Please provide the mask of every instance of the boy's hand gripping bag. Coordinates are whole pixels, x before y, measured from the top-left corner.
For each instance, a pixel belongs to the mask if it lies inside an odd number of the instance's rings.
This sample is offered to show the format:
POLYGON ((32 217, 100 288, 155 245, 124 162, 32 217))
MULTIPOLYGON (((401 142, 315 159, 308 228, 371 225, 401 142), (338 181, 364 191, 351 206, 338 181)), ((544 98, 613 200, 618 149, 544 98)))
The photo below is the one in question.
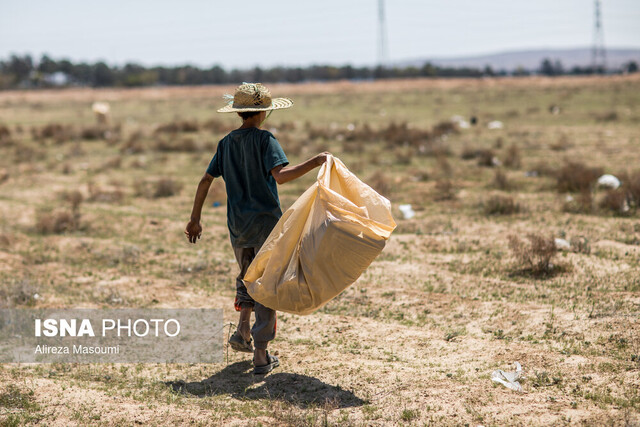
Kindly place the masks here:
POLYGON ((249 267, 244 279, 248 292, 255 300, 272 309, 297 314, 309 314, 323 306, 355 281, 378 255, 396 226, 392 216, 390 202, 356 177, 339 159, 329 156, 319 171, 317 181, 284 213, 249 267))

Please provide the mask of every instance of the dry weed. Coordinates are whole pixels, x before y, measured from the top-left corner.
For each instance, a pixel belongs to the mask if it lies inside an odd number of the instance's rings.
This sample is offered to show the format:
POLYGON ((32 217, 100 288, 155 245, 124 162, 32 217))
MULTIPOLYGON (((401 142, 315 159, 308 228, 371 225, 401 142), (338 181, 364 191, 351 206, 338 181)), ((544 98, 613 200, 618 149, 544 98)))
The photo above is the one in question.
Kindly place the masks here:
POLYGON ((214 119, 210 119, 202 125, 202 128, 209 131, 213 133, 226 133, 228 130, 228 125, 218 120, 214 119))
POLYGON ((76 138, 77 136, 76 131, 69 125, 64 125, 57 123, 50 123, 39 128, 33 127, 31 131, 33 139, 40 140, 51 139, 59 144, 76 138))
POLYGON ((504 166, 513 169, 519 169, 522 163, 521 161, 520 148, 515 144, 511 144, 508 148, 503 161, 504 166))
POLYGON ((573 236, 570 241, 571 251, 578 253, 586 254, 590 254, 591 248, 589 241, 586 237, 582 236, 573 236))
POLYGON ((24 278, 23 280, 15 281, 0 288, 0 308, 9 308, 17 306, 22 306, 31 307, 35 306, 40 298, 38 287, 29 280, 24 278))
POLYGON ((36 213, 36 230, 42 234, 58 234, 73 231, 77 229, 79 224, 79 216, 68 210, 52 210, 49 208, 41 208, 36 213))
POLYGON ((6 126, 4 125, 0 125, 0 147, 3 146, 9 146, 13 142, 11 137, 11 133, 10 129, 6 126))
POLYGON ((134 184, 134 193, 136 196, 140 196, 148 198, 157 198, 170 197, 178 194, 182 188, 182 184, 170 178, 162 178, 158 180, 148 180, 136 181, 134 184))
POLYGON ((563 211, 569 213, 580 213, 587 214, 592 213, 594 209, 593 204, 593 197, 592 193, 590 189, 585 190, 580 192, 580 194, 575 197, 568 195, 565 200, 563 206, 563 211))
POLYGON ((0 184, 4 183, 4 182, 9 180, 10 176, 11 176, 9 172, 6 168, 2 168, 1 170, 0 168, 0 184))
POLYGON ((122 167, 122 157, 120 156, 114 156, 105 161, 102 165, 98 167, 97 171, 108 171, 112 170, 119 169, 122 167))
POLYGON ((600 208, 613 213, 617 215, 629 215, 631 211, 628 200, 626 190, 625 192, 623 188, 619 188, 615 190, 607 190, 604 195, 604 197, 600 200, 599 205, 600 208))
POLYGON ((579 162, 568 162, 556 172, 557 186, 557 190, 560 192, 581 192, 591 190, 599 176, 601 176, 603 172, 602 168, 589 167, 579 162))
POLYGON ((453 183, 448 179, 438 179, 435 184, 435 190, 433 195, 434 201, 439 201, 454 200, 456 197, 456 192, 453 183))
POLYGON ((640 207, 640 171, 636 171, 629 176, 623 179, 623 187, 632 203, 635 208, 640 207))
POLYGON ((482 205, 485 215, 509 215, 521 212, 521 206, 517 203, 516 203, 512 197, 499 195, 493 195, 486 200, 482 205))
POLYGON ((505 191, 512 189, 512 185, 509 181, 506 175, 502 169, 496 169, 491 185, 493 187, 505 191))
POLYGON ((513 235, 508 236, 509 247, 517 261, 524 266, 524 271, 529 271, 535 276, 545 275, 551 273, 553 266, 551 262, 557 250, 554 237, 550 236, 546 237, 540 234, 530 233, 526 236, 528 243, 513 235))
POLYGON ((477 156, 478 162, 478 166, 489 167, 493 167, 498 164, 497 159, 493 150, 489 149, 485 149, 483 150, 479 150, 477 156))
POLYGON ((88 182, 88 189, 89 195, 88 200, 92 202, 109 203, 119 203, 123 200, 125 195, 123 191, 118 187, 112 190, 107 190, 97 185, 92 182, 88 182))
POLYGON ((391 178, 389 177, 381 171, 377 171, 366 180, 365 182, 377 192, 385 197, 390 198, 392 186, 391 178))
POLYGON ((204 148, 203 144, 200 143, 193 138, 185 138, 177 139, 174 137, 168 140, 163 138, 159 138, 155 144, 154 149, 161 152, 202 152, 204 148))
POLYGON ((176 121, 161 125, 156 128, 155 133, 167 133, 190 132, 198 132, 199 128, 198 123, 194 120, 184 120, 182 121, 176 121))

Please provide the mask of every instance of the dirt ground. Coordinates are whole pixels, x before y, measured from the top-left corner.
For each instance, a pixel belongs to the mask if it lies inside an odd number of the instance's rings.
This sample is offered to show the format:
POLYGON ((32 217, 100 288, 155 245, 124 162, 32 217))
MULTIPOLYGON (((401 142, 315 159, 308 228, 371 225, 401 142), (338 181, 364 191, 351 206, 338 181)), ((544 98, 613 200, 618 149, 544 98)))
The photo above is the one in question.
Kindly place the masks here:
MULTIPOLYGON (((391 200, 398 225, 382 253, 356 283, 322 309, 307 317, 278 313, 278 335, 269 348, 278 354, 282 365, 264 378, 251 375, 251 356, 229 350, 221 364, 0 364, 0 424, 5 425, 388 425, 640 425, 640 214, 636 197, 640 182, 640 76, 628 76, 565 78, 438 79, 271 86, 273 96, 291 96, 296 106, 273 115, 266 125, 280 141, 292 164, 328 148, 359 176, 391 200), (514 235, 527 248, 528 234, 571 242, 569 250, 554 249, 540 272, 517 257, 508 240, 514 235), (490 381, 494 369, 512 370, 515 361, 523 365, 522 393, 490 381), (606 172, 621 178, 622 188, 614 191, 598 188, 594 179, 606 172), (404 219, 397 206, 409 203, 416 212, 415 218, 404 219), (497 120, 503 127, 489 128, 497 120)), ((237 267, 227 236, 224 185, 215 181, 203 212, 203 237, 196 245, 189 245, 183 235, 197 184, 222 136, 237 125, 237 118, 214 114, 231 87, 88 89, 0 92, 0 307, 185 308, 198 307, 223 308, 226 323, 238 322, 232 305, 237 267), (106 124, 97 124, 90 105, 95 101, 110 102, 111 114, 106 124)), ((316 178, 315 172, 279 188, 285 210, 316 178)))

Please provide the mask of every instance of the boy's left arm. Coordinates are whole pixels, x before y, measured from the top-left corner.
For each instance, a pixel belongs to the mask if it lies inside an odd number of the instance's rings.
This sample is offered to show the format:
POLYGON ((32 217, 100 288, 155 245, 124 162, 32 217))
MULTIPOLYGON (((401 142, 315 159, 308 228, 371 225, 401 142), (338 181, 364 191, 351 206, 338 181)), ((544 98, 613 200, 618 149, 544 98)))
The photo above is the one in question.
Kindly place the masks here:
POLYGON ((329 152, 322 152, 304 162, 294 166, 288 166, 284 167, 281 165, 277 166, 270 171, 272 175, 278 184, 283 184, 300 177, 317 167, 322 165, 330 154, 329 152))
POLYGON ((208 194, 209 189, 214 178, 211 174, 205 173, 201 179, 198 185, 195 197, 190 220, 184 232, 190 242, 195 244, 197 240, 201 237, 202 229, 200 222, 202 208, 208 194))

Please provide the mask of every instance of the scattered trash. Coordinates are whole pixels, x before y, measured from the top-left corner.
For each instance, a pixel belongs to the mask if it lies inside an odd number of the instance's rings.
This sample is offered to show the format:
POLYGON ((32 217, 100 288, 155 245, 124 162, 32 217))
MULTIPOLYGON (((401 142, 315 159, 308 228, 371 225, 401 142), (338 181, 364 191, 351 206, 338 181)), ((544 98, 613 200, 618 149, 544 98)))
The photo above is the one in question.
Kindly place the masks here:
POLYGON ((99 124, 105 124, 108 120, 109 115, 110 111, 110 105, 105 102, 94 102, 92 105, 92 111, 94 112, 96 119, 99 124))
POLYGON ((216 202, 213 202, 212 206, 215 207, 220 207, 221 205, 222 204, 218 201, 214 201, 216 202))
POLYGON ((349 123, 351 124, 348 124, 346 128, 347 128, 347 130, 351 132, 355 130, 355 125, 353 123, 349 123))
POLYGON ((497 121, 492 121, 488 123, 487 128, 488 126, 488 129, 496 130, 497 129, 501 129, 504 127, 503 122, 495 120, 497 121))
POLYGON ((493 372, 490 379, 494 382, 500 383, 509 388, 515 391, 521 392, 523 391, 522 387, 518 381, 522 376, 522 368, 519 362, 515 362, 516 372, 505 372, 501 370, 497 370, 493 372))
POLYGON ((611 189, 615 189, 619 188, 621 184, 620 180, 616 177, 610 174, 604 174, 598 178, 597 183, 599 187, 607 188, 611 189))
POLYGON ((404 219, 410 219, 414 217, 415 216, 415 212, 412 208, 411 204, 404 204, 402 205, 398 205, 399 209, 403 215, 404 219))
POLYGON ((574 197, 571 195, 566 195, 565 200, 566 203, 570 203, 574 201, 574 197))
POLYGON ((562 251, 563 250, 570 250, 571 247, 570 242, 564 239, 560 238, 555 238, 555 244, 557 249, 562 251))
POLYGON ((463 117, 459 115, 455 115, 450 118, 451 122, 456 124, 459 128, 463 129, 467 129, 470 127, 470 123, 463 118, 463 117))

